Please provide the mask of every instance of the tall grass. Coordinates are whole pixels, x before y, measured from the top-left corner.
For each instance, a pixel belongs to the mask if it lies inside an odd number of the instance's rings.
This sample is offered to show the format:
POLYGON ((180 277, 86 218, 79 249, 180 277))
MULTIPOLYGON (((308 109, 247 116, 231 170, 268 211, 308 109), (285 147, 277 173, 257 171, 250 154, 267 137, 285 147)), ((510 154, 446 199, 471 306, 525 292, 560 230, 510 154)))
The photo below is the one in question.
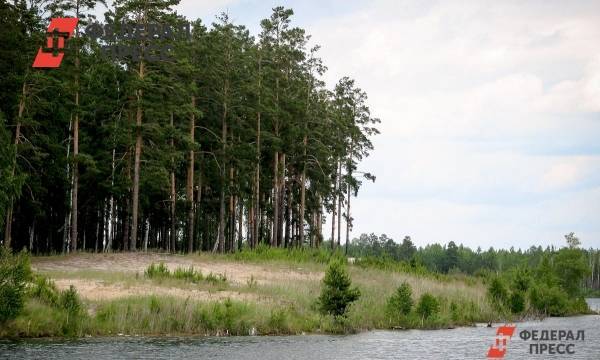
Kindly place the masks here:
POLYGON ((165 264, 161 262, 158 264, 153 263, 149 265, 145 272, 145 277, 152 279, 157 279, 161 280, 166 279, 175 279, 193 283, 198 283, 205 282, 214 285, 225 285, 227 282, 226 275, 209 273, 207 276, 203 276, 200 270, 195 270, 193 266, 185 268, 179 267, 172 272, 167 268, 165 264))
POLYGON ((255 249, 244 248, 243 250, 226 256, 234 260, 250 262, 260 262, 279 261, 301 263, 310 263, 327 264, 334 258, 345 261, 345 257, 341 251, 332 252, 331 250, 323 248, 316 249, 312 248, 291 248, 287 249, 270 247, 260 243, 255 249))

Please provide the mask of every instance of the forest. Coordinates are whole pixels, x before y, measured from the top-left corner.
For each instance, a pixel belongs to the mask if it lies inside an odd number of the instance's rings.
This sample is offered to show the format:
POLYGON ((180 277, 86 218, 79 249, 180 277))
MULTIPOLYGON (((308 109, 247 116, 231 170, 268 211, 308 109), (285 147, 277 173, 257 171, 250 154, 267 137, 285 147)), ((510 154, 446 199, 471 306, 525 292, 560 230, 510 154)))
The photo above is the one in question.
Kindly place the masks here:
POLYGON ((190 21, 172 9, 179 1, 115 0, 103 19, 96 19, 94 9, 105 2, 93 0, 67 0, 31 1, 17 0, 0 4, 0 87, 0 226, 3 245, 37 254, 83 251, 103 252, 157 249, 172 252, 234 252, 245 246, 253 248, 260 244, 275 247, 319 247, 329 235, 329 229, 322 229, 327 216, 331 222, 332 246, 340 245, 340 229, 345 226, 348 242, 352 226, 351 201, 365 181, 375 181, 374 175, 358 170, 359 162, 373 150, 372 140, 379 120, 371 115, 365 92, 347 76, 328 89, 322 77, 327 69, 306 31, 292 25, 293 11, 279 6, 260 25, 260 33, 254 37, 245 26, 234 24, 226 13, 220 14, 210 26, 199 20, 190 21), (67 44, 59 69, 32 69, 33 58, 44 42, 50 18, 75 16, 80 21, 67 44), (191 25, 190 37, 177 36, 172 39, 85 34, 90 25, 107 23, 117 33, 134 26, 147 36, 154 23, 178 29, 191 25), (105 56, 107 46, 139 50, 126 57, 105 56), (153 56, 151 42, 167 41, 168 56, 153 56))
POLYGON ((593 295, 600 293, 600 250, 591 248, 587 249, 582 248, 582 242, 573 232, 564 236, 566 246, 562 248, 534 246, 524 250, 511 248, 507 250, 490 248, 486 250, 479 248, 475 250, 452 241, 445 246, 436 243, 417 248, 409 235, 399 243, 384 234, 378 236, 374 234, 363 234, 353 240, 348 246, 348 255, 371 265, 380 266, 385 266, 391 262, 405 265, 407 271, 414 271, 421 268, 425 272, 455 275, 473 275, 484 278, 501 274, 509 274, 521 271, 530 271, 537 268, 547 273, 553 272, 548 269, 554 267, 557 277, 572 276, 564 280, 564 284, 573 284, 584 293, 593 295))

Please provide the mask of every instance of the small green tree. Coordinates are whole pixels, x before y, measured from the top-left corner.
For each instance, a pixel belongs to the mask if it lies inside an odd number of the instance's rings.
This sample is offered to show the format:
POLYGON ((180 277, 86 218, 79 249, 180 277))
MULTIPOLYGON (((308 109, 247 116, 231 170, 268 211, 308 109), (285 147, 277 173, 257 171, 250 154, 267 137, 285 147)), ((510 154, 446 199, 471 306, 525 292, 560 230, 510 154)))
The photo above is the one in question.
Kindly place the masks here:
POLYGON ((488 296, 491 301, 494 305, 498 305, 502 306, 506 304, 509 296, 508 291, 506 285, 503 280, 499 277, 494 277, 490 283, 488 287, 488 296))
POLYGON ((436 315, 439 311, 439 302, 436 297, 429 293, 424 293, 420 298, 417 305, 416 309, 416 313, 421 316, 422 321, 426 319, 430 318, 436 315))
POLYGON ((518 291, 511 293, 509 300, 509 307, 512 313, 514 314, 518 314, 523 312, 525 308, 525 297, 522 292, 518 291))
POLYGON ((564 248, 559 251, 555 258, 554 266, 556 270, 556 276, 558 279, 559 284, 571 298, 577 297, 580 293, 583 286, 583 280, 589 275, 590 271, 583 252, 579 249, 575 248, 564 248))
POLYGON ((13 255, 10 250, 0 245, 0 323, 3 323, 18 316, 24 305, 24 300, 26 288, 26 284, 29 280, 31 276, 31 272, 29 260, 27 254, 21 253, 17 255, 13 255))
POLYGON ((568 301, 567 294, 558 287, 548 287, 536 286, 531 289, 530 294, 530 302, 532 307, 539 312, 549 316, 564 316, 568 311, 569 302, 568 301))
POLYGON ((66 320, 63 324, 63 334, 69 336, 74 336, 78 335, 81 320, 83 313, 83 306, 75 288, 72 284, 69 288, 60 293, 59 304, 65 311, 67 316, 66 320))
POLYGON ((400 316, 404 316, 408 315, 411 311, 413 306, 412 293, 411 286, 405 282, 400 285, 392 296, 388 300, 386 310, 389 316, 395 317, 400 316))
POLYGON ((321 294, 318 300, 320 311, 324 314, 329 314, 335 316, 344 316, 346 313, 350 304, 360 298, 360 291, 356 288, 351 286, 351 280, 345 268, 341 262, 333 260, 330 264, 323 280, 323 286, 321 294))

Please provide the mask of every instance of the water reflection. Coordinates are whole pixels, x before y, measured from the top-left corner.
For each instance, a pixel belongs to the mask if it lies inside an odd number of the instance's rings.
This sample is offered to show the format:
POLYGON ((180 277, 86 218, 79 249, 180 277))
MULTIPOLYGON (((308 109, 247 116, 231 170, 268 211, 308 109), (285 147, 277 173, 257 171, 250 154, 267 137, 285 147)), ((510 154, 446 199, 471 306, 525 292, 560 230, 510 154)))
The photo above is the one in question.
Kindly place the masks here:
MULTIPOLYGON (((483 359, 494 341, 495 329, 482 326, 476 327, 434 331, 375 331, 349 336, 321 336, 317 335, 278 337, 183 338, 155 338, 137 337, 97 338, 72 341, 40 340, 13 342, 0 342, 0 358, 21 359, 146 359, 150 358, 173 359, 255 359, 259 360, 302 359, 454 359, 483 359)), ((562 358, 558 356, 530 356, 529 343, 518 338, 518 332, 525 330, 585 330, 585 341, 576 342, 576 353, 568 359, 600 359, 600 315, 565 318, 551 318, 541 322, 517 323, 517 332, 508 347, 508 359, 543 359, 562 358)))

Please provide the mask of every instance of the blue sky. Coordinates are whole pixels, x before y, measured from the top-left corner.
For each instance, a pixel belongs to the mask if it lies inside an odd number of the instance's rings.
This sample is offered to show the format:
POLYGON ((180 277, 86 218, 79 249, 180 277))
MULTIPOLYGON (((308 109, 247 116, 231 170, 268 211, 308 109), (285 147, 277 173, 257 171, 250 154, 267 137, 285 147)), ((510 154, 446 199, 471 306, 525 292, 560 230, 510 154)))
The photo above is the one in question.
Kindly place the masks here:
POLYGON ((322 48, 321 55, 330 70, 324 78, 330 85, 345 74, 351 77, 368 93, 373 114, 382 120, 382 134, 375 139, 376 151, 361 165, 361 169, 377 174, 377 183, 365 185, 357 199, 353 200, 354 236, 364 232, 385 233, 398 241, 409 234, 418 245, 452 240, 473 247, 528 247, 532 245, 564 245, 563 235, 574 230, 586 247, 600 247, 600 25, 600 3, 596 1, 402 1, 393 0, 347 1, 336 0, 304 1, 225 0, 206 1, 183 0, 178 9, 180 13, 209 22, 221 11, 227 11, 235 22, 246 25, 256 34, 260 20, 269 16, 272 6, 281 5, 295 9, 294 23, 304 28, 322 48))

